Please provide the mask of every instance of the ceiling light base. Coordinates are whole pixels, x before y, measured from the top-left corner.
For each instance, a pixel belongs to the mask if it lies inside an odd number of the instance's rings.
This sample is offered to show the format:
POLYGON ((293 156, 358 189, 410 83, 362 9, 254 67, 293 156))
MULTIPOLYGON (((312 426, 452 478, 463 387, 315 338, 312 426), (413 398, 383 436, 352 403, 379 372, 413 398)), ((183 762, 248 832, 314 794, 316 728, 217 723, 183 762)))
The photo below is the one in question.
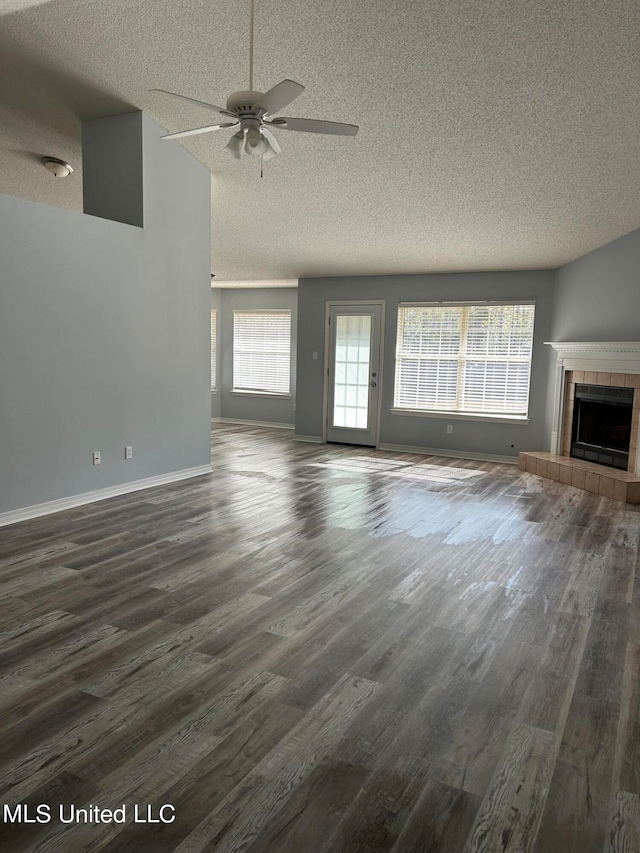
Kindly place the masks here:
POLYGON ((59 158, 44 156, 41 161, 46 169, 55 177, 66 177, 73 173, 73 168, 67 163, 59 158))

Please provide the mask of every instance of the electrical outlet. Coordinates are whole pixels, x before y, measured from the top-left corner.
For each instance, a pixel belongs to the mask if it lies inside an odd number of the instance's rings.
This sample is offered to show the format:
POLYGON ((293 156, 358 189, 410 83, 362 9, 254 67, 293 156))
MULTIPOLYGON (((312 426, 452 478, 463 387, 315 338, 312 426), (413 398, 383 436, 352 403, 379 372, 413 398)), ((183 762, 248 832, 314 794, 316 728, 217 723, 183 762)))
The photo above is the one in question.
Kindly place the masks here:
POLYGON ((129 460, 132 459, 133 454, 133 450, 132 446, 126 446, 125 449, 125 460, 129 460))
POLYGON ((453 432, 453 426, 452 424, 448 424, 446 430, 447 434, 452 434, 453 432))
POLYGON ((312 356, 313 360, 318 360, 318 353, 317 351, 313 351, 312 356))
POLYGON ((94 452, 93 453, 93 465, 96 466, 101 464, 101 455, 100 451, 96 451, 94 452))
POLYGON ((297 404, 293 403, 292 408, 292 409, 295 413, 296 409, 296 405, 297 404))

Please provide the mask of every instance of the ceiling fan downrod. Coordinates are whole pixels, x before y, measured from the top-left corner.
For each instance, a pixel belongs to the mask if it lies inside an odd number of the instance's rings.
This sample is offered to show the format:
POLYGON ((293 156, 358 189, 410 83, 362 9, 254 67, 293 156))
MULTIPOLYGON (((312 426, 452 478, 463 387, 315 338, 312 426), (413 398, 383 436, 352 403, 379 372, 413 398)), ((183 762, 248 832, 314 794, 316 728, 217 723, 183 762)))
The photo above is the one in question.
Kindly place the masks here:
POLYGON ((250 0, 250 40, 249 63, 249 90, 253 92, 253 64, 254 42, 254 6, 255 0, 250 0))

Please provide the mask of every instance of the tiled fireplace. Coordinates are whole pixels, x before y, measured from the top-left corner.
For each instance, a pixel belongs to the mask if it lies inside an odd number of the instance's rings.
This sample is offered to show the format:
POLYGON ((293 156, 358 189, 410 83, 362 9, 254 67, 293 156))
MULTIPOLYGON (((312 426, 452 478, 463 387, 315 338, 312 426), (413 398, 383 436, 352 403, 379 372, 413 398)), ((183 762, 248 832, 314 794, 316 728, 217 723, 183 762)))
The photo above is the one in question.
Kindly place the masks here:
MULTIPOLYGON (((576 403, 576 386, 581 387, 627 390, 631 391, 630 431, 626 471, 635 474, 637 462, 638 427, 640 419, 640 374, 631 374, 575 370, 566 370, 565 375, 564 404, 564 414, 561 433, 557 442, 561 456, 571 456, 571 450, 574 414, 576 403)), ((607 461, 603 463, 593 457, 584 455, 578 458, 599 462, 608 466, 620 468, 607 461)), ((604 455, 593 450, 594 455, 604 455)), ((607 445, 616 443, 610 440, 607 445)))
POLYGON ((638 430, 640 423, 640 342, 555 342, 550 344, 557 352, 554 419, 550 443, 552 452, 520 453, 520 468, 605 496, 633 503, 640 502, 640 459, 638 443, 638 430), (579 416, 574 417, 579 407, 579 416))

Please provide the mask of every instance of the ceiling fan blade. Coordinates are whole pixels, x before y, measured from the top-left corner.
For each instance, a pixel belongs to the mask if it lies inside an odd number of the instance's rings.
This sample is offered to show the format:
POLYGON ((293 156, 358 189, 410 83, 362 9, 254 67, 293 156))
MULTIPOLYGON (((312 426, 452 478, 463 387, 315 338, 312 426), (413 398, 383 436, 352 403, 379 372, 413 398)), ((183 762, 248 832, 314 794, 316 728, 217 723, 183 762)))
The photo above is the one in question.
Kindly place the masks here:
POLYGON ((148 91, 163 93, 177 99, 203 107, 207 109, 215 111, 223 115, 235 118, 235 114, 221 107, 214 105, 195 99, 165 90, 157 89, 151 89, 148 91))
POLYGON ((282 151, 278 142, 274 134, 267 128, 263 126, 261 130, 262 134, 269 143, 274 154, 281 154, 282 151))
POLYGON ((303 92, 305 87, 300 84, 288 79, 285 79, 273 87, 261 97, 255 105, 255 108, 264 109, 268 115, 272 115, 285 107, 289 104, 299 95, 303 92))
POLYGON ((160 138, 164 139, 173 139, 206 133, 217 130, 230 128, 239 124, 239 122, 230 122, 216 125, 197 128, 182 131, 165 135, 160 138))
POLYGON ((353 136, 357 134, 359 127, 355 125, 343 123, 301 118, 279 117, 268 123, 272 127, 287 130, 313 133, 334 135, 353 136))

